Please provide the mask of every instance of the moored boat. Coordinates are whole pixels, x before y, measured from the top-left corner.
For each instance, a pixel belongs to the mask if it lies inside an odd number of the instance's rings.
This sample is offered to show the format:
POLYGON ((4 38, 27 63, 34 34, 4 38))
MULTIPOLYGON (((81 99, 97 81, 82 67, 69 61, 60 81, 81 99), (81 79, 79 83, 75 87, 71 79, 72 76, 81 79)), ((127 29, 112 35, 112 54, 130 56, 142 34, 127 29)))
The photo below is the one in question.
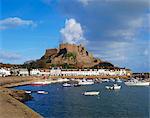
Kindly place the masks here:
POLYGON ((111 78, 108 80, 111 82, 115 82, 115 79, 111 78))
POLYGON ((64 87, 71 87, 72 85, 68 83, 64 83, 63 86, 64 87))
POLYGON ((78 84, 75 84, 72 86, 77 87, 82 86, 78 84))
POLYGON ((114 84, 113 86, 105 86, 106 89, 113 90, 117 90, 121 89, 121 85, 114 84))
POLYGON ((87 92, 84 92, 83 95, 88 96, 94 96, 99 95, 100 92, 98 91, 91 91, 87 92))
POLYGON ((104 79, 100 80, 103 82, 109 82, 109 79, 104 79))
POLYGON ((105 86, 106 89, 112 90, 114 88, 111 86, 105 86))
POLYGON ((37 91, 38 94, 48 94, 48 92, 41 90, 37 91))
POLYGON ((116 84, 114 84, 113 87, 114 91, 115 90, 121 89, 121 86, 116 84))
POLYGON ((33 92, 26 90, 25 93, 30 94, 33 92))
POLYGON ((83 80, 79 80, 78 85, 89 85, 94 84, 94 81, 90 80, 86 80, 84 78, 83 80))
POLYGON ((121 83, 122 83, 122 80, 118 78, 117 77, 116 82, 121 83))
POLYGON ((128 86, 149 86, 150 84, 149 82, 140 81, 133 79, 135 80, 131 80, 124 83, 128 86))

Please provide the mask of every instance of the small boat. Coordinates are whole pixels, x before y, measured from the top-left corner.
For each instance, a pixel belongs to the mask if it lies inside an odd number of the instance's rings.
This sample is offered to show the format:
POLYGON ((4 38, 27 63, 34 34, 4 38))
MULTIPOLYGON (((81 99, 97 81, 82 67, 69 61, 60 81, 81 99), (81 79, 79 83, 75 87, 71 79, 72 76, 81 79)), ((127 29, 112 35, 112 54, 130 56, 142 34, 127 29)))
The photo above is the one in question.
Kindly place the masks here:
POLYGON ((36 92, 39 94, 48 94, 48 92, 40 90, 36 92))
POLYGON ((109 82, 109 79, 102 79, 102 82, 109 82))
POLYGON ((116 84, 114 84, 113 87, 114 90, 118 90, 121 89, 121 86, 116 84))
POLYGON ((112 85, 114 86, 105 86, 106 89, 113 90, 117 90, 121 89, 121 86, 116 84, 112 85))
POLYGON ((112 90, 114 88, 111 86, 105 86, 106 89, 112 90))
POLYGON ((111 78, 108 80, 111 82, 115 82, 115 79, 111 78))
POLYGON ((84 92, 83 95, 88 96, 94 96, 99 95, 100 92, 98 91, 93 91, 89 92, 84 92))
POLYGON ((135 79, 131 80, 124 83, 128 86, 149 86, 150 84, 149 82, 139 81, 135 79))
POLYGON ((75 84, 72 86, 77 87, 82 86, 78 84, 75 84))
POLYGON ((47 85, 51 83, 50 81, 36 81, 38 82, 33 82, 29 85, 36 86, 42 86, 47 85))
POLYGON ((61 82, 68 82, 70 80, 66 78, 62 79, 64 78, 60 78, 56 81, 61 82))
POLYGON ((84 80, 79 80, 78 85, 90 85, 94 84, 94 81, 88 80, 82 79, 84 80))
POLYGON ((64 87, 71 87, 72 85, 68 83, 64 83, 63 86, 64 87))
POLYGON ((27 91, 26 89, 25 93, 29 94, 33 93, 31 91, 27 91))
POLYGON ((116 80, 116 82, 121 83, 122 83, 122 79, 121 81, 118 77, 116 80))

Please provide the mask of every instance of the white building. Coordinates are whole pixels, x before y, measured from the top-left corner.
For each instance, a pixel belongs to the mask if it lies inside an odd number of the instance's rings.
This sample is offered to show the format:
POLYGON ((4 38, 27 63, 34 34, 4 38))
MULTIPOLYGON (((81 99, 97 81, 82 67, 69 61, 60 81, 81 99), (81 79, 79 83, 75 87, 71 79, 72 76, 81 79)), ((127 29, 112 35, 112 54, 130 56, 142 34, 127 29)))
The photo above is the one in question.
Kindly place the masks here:
POLYGON ((28 69, 19 69, 18 72, 18 76, 29 76, 29 72, 28 69))
MULTIPOLYGON (((120 68, 108 69, 62 69, 58 68, 56 69, 52 68, 51 70, 47 69, 41 70, 37 69, 33 69, 30 71, 30 75, 33 76, 127 76, 125 75, 129 76, 130 73, 124 68, 120 68)), ((28 76, 29 74, 28 70, 26 69, 15 69, 14 72, 18 74, 15 75, 22 76, 28 76)))
POLYGON ((11 74, 10 69, 6 69, 2 68, 0 70, 0 76, 4 77, 12 75, 11 74))
POLYGON ((59 75, 64 76, 101 76, 99 75, 106 76, 122 76, 127 75, 126 69, 70 69, 72 70, 68 69, 64 70, 65 69, 60 70, 62 69, 54 69, 50 70, 50 75, 55 76, 61 76, 59 75))
POLYGON ((32 69, 30 72, 30 75, 35 76, 40 76, 41 74, 40 70, 36 69, 32 69))

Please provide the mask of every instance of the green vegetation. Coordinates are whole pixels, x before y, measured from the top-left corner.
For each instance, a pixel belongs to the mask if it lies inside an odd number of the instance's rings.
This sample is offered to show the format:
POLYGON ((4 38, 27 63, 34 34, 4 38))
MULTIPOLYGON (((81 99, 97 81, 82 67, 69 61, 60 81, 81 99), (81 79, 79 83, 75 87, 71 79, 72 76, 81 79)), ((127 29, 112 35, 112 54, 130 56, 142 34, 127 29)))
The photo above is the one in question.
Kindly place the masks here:
POLYGON ((65 57, 70 59, 74 59, 75 61, 76 57, 76 53, 74 52, 69 52, 67 53, 66 53, 65 57))

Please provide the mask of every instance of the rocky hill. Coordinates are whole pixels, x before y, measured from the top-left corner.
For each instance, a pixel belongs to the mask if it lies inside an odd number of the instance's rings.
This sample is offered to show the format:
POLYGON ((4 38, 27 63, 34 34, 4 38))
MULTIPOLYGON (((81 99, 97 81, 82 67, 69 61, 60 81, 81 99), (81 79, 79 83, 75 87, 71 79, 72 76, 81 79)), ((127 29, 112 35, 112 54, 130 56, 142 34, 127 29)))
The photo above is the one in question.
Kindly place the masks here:
POLYGON ((58 48, 50 49, 46 49, 45 54, 39 59, 35 61, 29 61, 23 65, 26 67, 37 68, 42 68, 59 67, 57 66, 64 68, 90 68, 94 67, 95 68, 104 67, 106 68, 110 66, 113 67, 113 65, 111 63, 102 61, 103 60, 98 59, 94 57, 93 57, 92 53, 90 53, 81 45, 70 44, 64 43, 66 44, 60 44, 58 48))
POLYGON ((38 59, 38 63, 42 63, 42 62, 47 64, 48 65, 52 66, 56 65, 63 66, 67 66, 65 65, 71 66, 75 68, 81 68, 92 67, 100 63, 102 61, 99 59, 97 59, 92 56, 92 54, 87 51, 82 45, 68 44, 61 44, 60 43, 59 48, 49 49, 47 49, 44 55, 44 57, 43 55, 39 61, 38 59))

